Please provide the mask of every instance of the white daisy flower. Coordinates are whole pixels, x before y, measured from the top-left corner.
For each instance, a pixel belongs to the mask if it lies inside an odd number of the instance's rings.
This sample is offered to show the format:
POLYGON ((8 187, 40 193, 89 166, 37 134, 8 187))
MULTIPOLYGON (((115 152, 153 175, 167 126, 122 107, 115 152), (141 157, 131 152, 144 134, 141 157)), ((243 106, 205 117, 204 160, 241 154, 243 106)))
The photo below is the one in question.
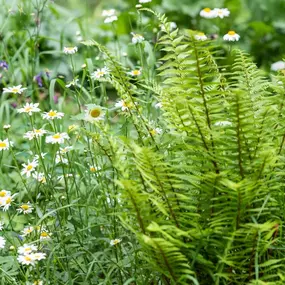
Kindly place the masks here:
POLYGON ((13 194, 11 197, 11 195, 7 196, 4 198, 0 200, 0 207, 3 207, 3 211, 7 211, 11 205, 11 204, 14 200, 14 198, 16 195, 17 194, 13 194))
POLYGON ((33 129, 34 136, 37 137, 42 137, 45 133, 46 135, 47 131, 43 129, 33 129))
POLYGON ((72 86, 76 86, 79 81, 79 79, 75 79, 73 80, 66 85, 64 85, 68 88, 70 88, 72 86))
POLYGON ((64 52, 66 54, 75 54, 78 50, 79 49, 75 46, 76 47, 64 47, 63 53, 64 52))
POLYGON ((148 3, 152 1, 153 0, 139 0, 139 3, 148 3))
POLYGON ((228 17, 230 15, 230 11, 226 8, 215 8, 214 10, 216 13, 216 17, 222 18, 223 19, 224 17, 228 17))
POLYGON ((24 237, 30 234, 34 231, 34 227, 30 226, 29 227, 25 227, 21 232, 24 237))
POLYGON ((230 31, 225 35, 224 34, 223 39, 226 41, 239 41, 240 37, 240 35, 239 35, 234 31, 230 31))
POLYGON ((28 89, 26 88, 22 88, 22 85, 18 85, 18 86, 9 87, 7 88, 3 88, 3 93, 9 93, 18 94, 22 94, 24 90, 28 89))
POLYGON ((46 182, 46 178, 44 173, 36 172, 35 172, 32 174, 33 178, 34 178, 39 182, 43 184, 47 183, 46 182))
POLYGON ((103 10, 102 12, 102 16, 105 17, 110 17, 115 15, 116 11, 115 9, 110 9, 108 10, 103 10))
POLYGON ((130 104, 129 104, 125 101, 123 100, 118 101, 115 105, 115 107, 120 108, 121 108, 122 111, 126 111, 130 109, 130 104))
POLYGON ((35 171, 35 169, 38 165, 38 161, 34 159, 31 163, 29 159, 27 164, 22 164, 23 168, 21 172, 21 175, 26 175, 27 178, 31 177, 33 171, 35 171))
POLYGON ((30 115, 31 117, 32 113, 37 112, 39 112, 42 111, 38 108, 39 104, 40 103, 34 103, 36 104, 30 103, 26 103, 26 105, 16 111, 18 111, 18 113, 26 113, 30 115))
POLYGON ((8 130, 11 128, 11 125, 9 124, 6 125, 5 126, 4 124, 3 129, 7 131, 8 130))
POLYGON ((89 168, 90 172, 96 172, 102 168, 96 166, 96 167, 92 165, 89 165, 89 168))
POLYGON ((94 79, 99 79, 103 77, 105 77, 109 75, 109 69, 106 67, 105 67, 101 69, 98 69, 91 74, 91 78, 94 79))
POLYGON ((4 224, 5 226, 4 222, 1 221, 0 224, 0 230, 1 232, 4 228, 4 224))
POLYGON ((139 34, 136 34, 132 32, 133 33, 131 33, 133 37, 132 38, 132 43, 135 44, 143 42, 145 40, 143 36, 139 34))
POLYGON ((41 252, 36 252, 31 254, 33 259, 39 261, 45 259, 46 259, 46 254, 41 252))
POLYGON ((62 119, 62 118, 64 115, 64 113, 56 111, 57 110, 51 110, 48 112, 46 112, 42 115, 44 119, 50 120, 57 119, 62 119))
POLYGON ((115 16, 107 17, 104 21, 104 23, 111 23, 118 20, 118 17, 114 15, 115 16))
POLYGON ((0 140, 0 151, 5 150, 9 150, 9 148, 13 146, 13 142, 12 142, 7 139, 3 140, 0 140))
POLYGON ((139 69, 137 70, 133 70, 128 73, 129 74, 132 76, 140 76, 141 74, 141 70, 139 69))
POLYGON ((217 13, 216 11, 209 8, 204 8, 204 9, 200 11, 200 15, 201 17, 210 19, 215 18, 217 17, 217 13))
POLYGON ((20 213, 27 214, 32 213, 33 209, 34 209, 30 202, 29 202, 25 204, 23 204, 17 209, 18 213, 20 213))
POLYGON ((18 262, 23 265, 30 265, 34 266, 36 264, 36 260, 34 258, 32 254, 28 254, 26 255, 19 255, 17 258, 18 262))
POLYGON ((30 140, 34 139, 35 135, 33 131, 30 131, 26 132, 23 136, 23 138, 30 140))
POLYGON ((24 245, 19 247, 17 251, 19 253, 17 254, 24 255, 29 254, 33 252, 38 250, 37 246, 33 245, 25 244, 24 245))
POLYGON ((285 62, 283 61, 279 61, 274 63, 271 65, 271 70, 273 71, 277 71, 285 69, 285 62))
POLYGON ((51 239, 51 233, 50 233, 44 228, 42 228, 40 235, 40 240, 46 240, 51 239))
POLYGON ((61 144, 64 143, 65 139, 69 139, 69 137, 67 133, 57 133, 53 135, 51 135, 46 137, 46 143, 50 143, 53 144, 57 143, 61 144))
POLYGON ((199 41, 203 41, 207 40, 207 37, 204 33, 200 32, 201 33, 197 33, 194 37, 195 39, 199 41))
POLYGON ((68 162, 68 159, 64 157, 58 153, 57 152, 55 160, 56 164, 63 163, 61 164, 66 164, 67 166, 68 162))
POLYGON ((7 197, 7 196, 11 195, 11 192, 6 190, 1 190, 0 193, 0 199, 3 198, 7 197))
POLYGON ((150 133, 153 137, 154 135, 158 135, 162 134, 162 131, 164 131, 160 128, 154 128, 150 130, 150 133))
POLYGON ((1 235, 0 237, 0 249, 4 249, 6 242, 6 241, 1 235))
POLYGON ((95 107, 85 110, 85 115, 84 120, 89 122, 91 123, 105 119, 104 118, 104 112, 100 106, 93 106, 95 107))
POLYGON ((114 246, 118 244, 123 240, 120 239, 113 239, 115 240, 111 240, 110 243, 111 246, 114 246))
POLYGON ((73 148, 72 146, 67 146, 63 148, 59 148, 61 149, 59 150, 61 154, 65 154, 70 151, 74 149, 73 148))
POLYGON ((155 104, 155 108, 157 109, 161 109, 162 108, 162 104, 163 103, 159 102, 155 104))

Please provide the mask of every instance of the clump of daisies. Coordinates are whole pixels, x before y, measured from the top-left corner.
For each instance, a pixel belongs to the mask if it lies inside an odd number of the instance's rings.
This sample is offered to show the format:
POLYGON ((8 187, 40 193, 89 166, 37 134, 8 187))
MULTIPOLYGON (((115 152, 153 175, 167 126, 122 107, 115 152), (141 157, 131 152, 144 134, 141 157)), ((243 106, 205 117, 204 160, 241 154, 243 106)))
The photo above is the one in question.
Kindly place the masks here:
POLYGON ((38 261, 42 260, 46 258, 46 254, 42 252, 38 251, 38 247, 34 245, 24 244, 24 245, 19 247, 17 253, 18 251, 18 255, 17 259, 20 264, 25 265, 30 265, 35 266, 38 262, 38 261))

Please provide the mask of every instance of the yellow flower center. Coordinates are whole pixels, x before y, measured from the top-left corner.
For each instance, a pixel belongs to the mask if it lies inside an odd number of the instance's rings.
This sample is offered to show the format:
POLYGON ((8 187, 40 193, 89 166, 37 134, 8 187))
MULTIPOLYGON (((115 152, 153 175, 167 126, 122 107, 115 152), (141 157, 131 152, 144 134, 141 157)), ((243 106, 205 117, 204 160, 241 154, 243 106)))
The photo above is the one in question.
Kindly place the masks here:
POLYGON ((28 256, 26 256, 24 257, 26 261, 31 261, 32 259, 28 256))
POLYGON ((104 76, 105 73, 102 71, 98 71, 98 76, 101 76, 99 77, 104 76))
POLYGON ((200 32, 196 35, 200 36, 204 36, 205 34, 201 32, 200 32))
POLYGON ((72 47, 66 47, 66 50, 71 51, 73 51, 74 48, 72 47))
POLYGON ((204 8, 203 11, 208 13, 212 11, 211 10, 210 8, 204 8))
POLYGON ((151 135, 156 135, 157 133, 158 132, 154 129, 150 131, 151 135))
POLYGON ((27 204, 25 204, 19 207, 25 211, 29 209, 31 207, 27 204))
POLYGON ((42 232, 41 235, 41 237, 48 237, 48 233, 46 232, 42 232))
POLYGON ((7 197, 6 204, 10 204, 12 200, 10 197, 8 199, 7 197))
POLYGON ((32 229, 27 229, 26 231, 27 233, 31 233, 32 231, 32 229))
POLYGON ((235 31, 230 31, 229 30, 228 35, 233 36, 236 34, 235 31))
POLYGON ((90 112, 90 116, 93 118, 96 118, 100 116, 101 112, 102 111, 98 108, 94 108, 96 109, 92 109, 90 112))
POLYGON ((41 130, 39 129, 35 129, 34 132, 37 133, 41 133, 41 130))
POLYGON ((133 73, 133 75, 140 75, 140 70, 134 70, 133 73))
POLYGON ((3 142, 0 142, 0 148, 4 148, 7 147, 7 143, 3 142))
POLYGON ((16 93, 20 92, 19 91, 19 88, 13 88, 12 87, 11 92, 16 93))
POLYGON ((90 171, 93 172, 97 171, 96 170, 96 168, 94 167, 90 167, 90 171))
POLYGON ((33 109, 29 106, 27 107, 25 107, 25 112, 29 112, 33 109))
POLYGON ((53 117, 57 115, 58 114, 54 111, 50 111, 49 113, 48 111, 48 116, 53 117))
POLYGON ((113 241, 114 245, 118 245, 116 244, 120 243, 120 240, 116 239, 113 241))
POLYGON ((29 247, 27 248, 25 248, 24 251, 27 252, 31 251, 31 248, 29 247))
POLYGON ((5 197, 7 195, 6 191, 0 191, 0 197, 5 197))
POLYGON ((44 176, 43 178, 41 178, 39 182, 44 183, 46 183, 46 180, 44 176))
POLYGON ((32 165, 28 165, 27 168, 28 172, 29 171, 33 169, 33 166, 32 165))
POLYGON ((51 137, 55 139, 60 139, 61 138, 60 134, 56 134, 51 137))

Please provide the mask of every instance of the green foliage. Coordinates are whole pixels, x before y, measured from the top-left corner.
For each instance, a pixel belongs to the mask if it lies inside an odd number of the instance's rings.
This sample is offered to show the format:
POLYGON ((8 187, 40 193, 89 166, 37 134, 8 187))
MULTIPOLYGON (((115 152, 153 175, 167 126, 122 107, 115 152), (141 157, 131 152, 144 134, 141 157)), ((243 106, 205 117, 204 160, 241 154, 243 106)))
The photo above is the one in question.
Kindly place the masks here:
MULTIPOLYGON (((109 28, 104 24, 93 29, 78 13, 69 14, 68 10, 46 1, 23 1, 18 8, 17 16, 10 12, 0 13, 3 33, 3 59, 9 63, 9 68, 1 70, 1 88, 21 84, 28 89, 13 93, 2 92, 0 114, 3 125, 11 122, 11 128, 1 128, 0 170, 0 189, 6 189, 16 194, 8 204, 3 191, 0 197, 1 243, 0 274, 1 284, 34 284, 39 279, 51 284, 129 284, 186 285, 285 284, 284 225, 285 216, 284 173, 285 114, 284 110, 285 88, 284 70, 269 78, 255 64, 247 52, 212 40, 198 41, 196 29, 203 29, 208 33, 225 32, 230 25, 229 18, 220 23, 197 18, 200 9, 210 5, 221 5, 220 1, 181 1, 181 6, 171 0, 157 0, 138 10, 133 7, 127 20, 133 25, 132 30, 124 24, 128 1, 117 5, 123 17, 109 28), (30 266, 19 259, 24 256, 19 251, 24 244, 35 245, 45 256, 30 266), (61 51, 69 42, 75 47, 75 27, 80 29, 80 48, 73 54, 65 54, 61 51), (152 11, 149 7, 159 3, 162 12, 167 11, 182 24, 175 30, 164 14, 152 11), (39 103, 40 111, 32 113, 15 111, 27 102, 39 103), (124 34, 144 30, 144 36, 152 39, 134 43, 124 34), (45 118, 46 114, 38 114, 51 109, 65 112, 64 118, 45 118), (42 136, 29 138, 24 134, 43 127, 47 132, 42 136), (64 142, 50 144, 46 136, 55 140, 59 133, 66 133, 64 142), (192 17, 191 27, 183 28, 184 15, 192 17), (27 171, 25 163, 36 162, 35 170, 27 171), (47 18, 60 24, 51 30, 47 18), (3 149, 4 138, 15 143, 3 149), (154 26, 163 28, 154 35, 151 31, 154 26), (42 71, 49 66, 56 68, 52 73, 42 71), (31 207, 31 211, 23 214, 23 205, 31 207), (42 87, 35 77, 41 71, 42 87), (27 228, 32 227, 31 233, 23 233, 27 228), (39 180, 38 171, 44 180, 39 180)), ((264 35, 272 34, 272 41, 277 38, 272 15, 268 13, 268 21, 262 21, 263 13, 273 2, 252 1, 260 4, 254 19, 249 9, 251 1, 221 1, 234 15, 232 24, 245 32, 247 24, 253 32, 253 42, 244 46, 250 51, 264 35)), ((275 7, 277 15, 284 5, 278 2, 275 7)), ((89 9, 95 9, 99 3, 88 3, 89 9)), ((255 61, 263 51, 259 48, 258 52, 254 52, 255 61)))

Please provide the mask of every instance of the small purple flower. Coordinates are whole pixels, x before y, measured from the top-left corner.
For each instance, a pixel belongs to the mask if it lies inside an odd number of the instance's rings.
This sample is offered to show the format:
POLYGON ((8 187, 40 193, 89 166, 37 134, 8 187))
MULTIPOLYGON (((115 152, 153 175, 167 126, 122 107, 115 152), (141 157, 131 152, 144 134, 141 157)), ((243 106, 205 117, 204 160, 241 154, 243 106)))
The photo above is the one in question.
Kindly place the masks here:
POLYGON ((36 81, 39 87, 43 87, 42 74, 42 72, 41 72, 34 77, 34 81, 36 81))
POLYGON ((53 99, 55 104, 58 104, 59 100, 59 96, 55 95, 54 95, 53 99))
POLYGON ((0 68, 7 70, 8 70, 8 66, 9 67, 7 62, 5 61, 0 61, 0 68))

